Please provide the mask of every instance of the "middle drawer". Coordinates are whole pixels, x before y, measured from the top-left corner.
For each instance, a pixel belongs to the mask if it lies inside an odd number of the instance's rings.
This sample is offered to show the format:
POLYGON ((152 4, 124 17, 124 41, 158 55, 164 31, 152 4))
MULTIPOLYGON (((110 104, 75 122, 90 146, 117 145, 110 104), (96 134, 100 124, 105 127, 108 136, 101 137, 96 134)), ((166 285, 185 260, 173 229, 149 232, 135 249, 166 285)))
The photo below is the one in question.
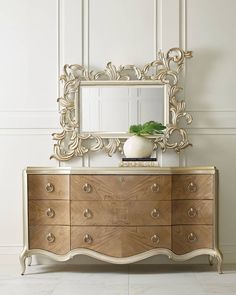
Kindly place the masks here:
POLYGON ((102 226, 110 225, 127 225, 131 226, 146 225, 171 225, 171 201, 71 201, 71 225, 104 225, 102 226))
POLYGON ((173 200, 172 203, 172 224, 205 224, 205 225, 209 224, 213 224, 213 201, 211 200, 173 200))
POLYGON ((70 203, 69 201, 59 200, 30 200, 29 203, 29 224, 32 225, 70 225, 70 203))

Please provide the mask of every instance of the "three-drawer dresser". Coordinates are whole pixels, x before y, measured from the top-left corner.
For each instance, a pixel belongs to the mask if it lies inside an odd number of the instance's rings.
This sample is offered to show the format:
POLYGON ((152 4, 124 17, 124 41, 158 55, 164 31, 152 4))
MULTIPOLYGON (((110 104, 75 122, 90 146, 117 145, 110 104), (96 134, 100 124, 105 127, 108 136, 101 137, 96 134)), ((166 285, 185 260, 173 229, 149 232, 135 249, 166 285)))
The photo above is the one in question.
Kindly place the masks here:
POLYGON ((177 261, 184 261, 200 255, 208 255, 210 264, 216 258, 219 273, 221 274, 222 256, 218 248, 217 221, 217 202, 218 194, 217 190, 218 176, 217 170, 213 167, 165 168, 154 167, 143 168, 40 168, 26 168, 24 172, 24 248, 20 256, 23 274, 26 268, 26 258, 32 259, 32 255, 44 255, 59 261, 65 261, 79 254, 87 255, 103 261, 119 264, 133 263, 158 254, 166 255, 171 259, 177 261))

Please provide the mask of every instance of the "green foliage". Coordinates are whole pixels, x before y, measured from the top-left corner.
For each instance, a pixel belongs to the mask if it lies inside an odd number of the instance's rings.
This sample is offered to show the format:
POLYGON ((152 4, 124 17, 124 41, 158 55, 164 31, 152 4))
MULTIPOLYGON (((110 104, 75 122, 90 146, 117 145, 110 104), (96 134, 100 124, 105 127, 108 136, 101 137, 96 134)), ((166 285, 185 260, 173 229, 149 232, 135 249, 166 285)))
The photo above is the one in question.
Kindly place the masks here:
POLYGON ((131 133, 139 136, 146 135, 150 135, 163 134, 163 130, 166 129, 166 126, 165 126, 160 123, 153 121, 149 121, 143 124, 133 125, 130 126, 129 131, 131 133))

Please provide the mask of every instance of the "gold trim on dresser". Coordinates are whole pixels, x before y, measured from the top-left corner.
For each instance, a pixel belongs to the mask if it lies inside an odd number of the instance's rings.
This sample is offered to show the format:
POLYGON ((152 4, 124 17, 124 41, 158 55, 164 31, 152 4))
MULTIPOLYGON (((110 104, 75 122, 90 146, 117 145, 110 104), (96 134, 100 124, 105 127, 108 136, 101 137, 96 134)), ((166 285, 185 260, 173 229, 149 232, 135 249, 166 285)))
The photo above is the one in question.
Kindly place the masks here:
POLYGON ((216 258, 218 271, 222 274, 222 255, 218 247, 218 171, 215 167, 161 168, 93 168, 88 169, 78 168, 41 168, 34 167, 24 170, 23 182, 24 198, 24 248, 20 256, 20 260, 23 275, 25 271, 27 257, 30 265, 32 255, 43 255, 58 261, 66 261, 77 255, 86 255, 107 262, 118 264, 133 263, 157 255, 166 255, 170 260, 183 262, 199 255, 208 255, 210 265, 216 258), (49 191, 45 188, 50 181, 54 189, 49 191), (193 182, 197 189, 189 189, 193 182), (152 188, 155 183, 159 190, 152 188))

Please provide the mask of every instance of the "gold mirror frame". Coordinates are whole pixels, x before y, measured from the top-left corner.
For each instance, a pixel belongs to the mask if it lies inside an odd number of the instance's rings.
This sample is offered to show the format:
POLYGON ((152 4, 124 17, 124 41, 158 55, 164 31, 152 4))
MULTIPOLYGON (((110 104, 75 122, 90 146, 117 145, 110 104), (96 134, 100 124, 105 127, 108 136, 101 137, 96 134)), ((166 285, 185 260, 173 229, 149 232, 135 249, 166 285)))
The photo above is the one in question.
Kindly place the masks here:
POLYGON ((172 48, 165 55, 162 51, 158 53, 157 59, 141 68, 133 65, 123 65, 117 68, 109 62, 104 71, 97 72, 89 71, 82 66, 77 64, 64 66, 64 73, 60 78, 64 84, 63 96, 58 99, 60 116, 60 123, 62 128, 62 132, 53 134, 53 140, 58 141, 54 146, 54 154, 50 157, 62 161, 66 161, 76 157, 82 156, 90 151, 98 151, 104 149, 109 156, 112 156, 116 151, 123 152, 123 144, 125 139, 131 135, 128 134, 118 138, 115 136, 106 136, 93 133, 89 134, 80 134, 79 129, 79 119, 76 115, 76 108, 78 108, 80 86, 83 81, 99 81, 103 84, 114 82, 120 84, 125 81, 142 81, 142 84, 149 84, 154 82, 158 85, 166 85, 169 102, 169 110, 171 114, 169 123, 163 135, 154 136, 150 138, 154 144, 154 151, 160 147, 163 152, 167 149, 173 149, 178 152, 190 145, 185 128, 181 128, 178 124, 180 118, 184 118, 187 124, 192 123, 192 116, 185 111, 185 101, 177 99, 176 94, 182 89, 179 85, 179 75, 183 67, 185 58, 192 58, 192 52, 183 50, 179 48, 172 48), (172 133, 178 133, 180 140, 177 142, 171 142, 170 140, 172 133))

